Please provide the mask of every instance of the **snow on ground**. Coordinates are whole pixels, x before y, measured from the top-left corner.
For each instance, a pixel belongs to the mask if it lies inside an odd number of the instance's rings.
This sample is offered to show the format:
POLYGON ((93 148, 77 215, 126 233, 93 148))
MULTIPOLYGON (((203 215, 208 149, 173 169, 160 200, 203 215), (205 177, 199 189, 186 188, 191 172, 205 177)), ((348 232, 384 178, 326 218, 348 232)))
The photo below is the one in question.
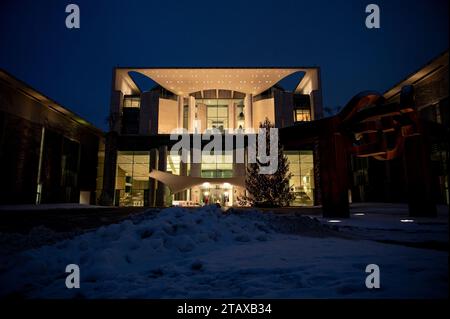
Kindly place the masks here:
POLYGON ((381 203, 356 203, 351 205, 351 218, 347 219, 332 219, 319 217, 318 219, 325 224, 333 225, 343 232, 347 234, 355 235, 360 238, 376 240, 385 240, 410 243, 421 242, 434 242, 447 243, 447 248, 449 239, 448 234, 448 206, 442 205, 437 206, 438 215, 436 218, 416 217, 410 217, 408 214, 408 206, 405 204, 381 203))
POLYGON ((348 239, 345 232, 342 236, 312 218, 299 216, 283 224, 278 216, 253 212, 225 214, 213 205, 192 210, 177 208, 164 209, 158 214, 145 215, 101 228, 54 244, 3 257, 0 264, 0 296, 12 294, 35 298, 71 298, 75 297, 98 298, 423 298, 448 297, 448 252, 385 244, 367 240, 348 239), (381 272, 381 289, 371 291, 365 287, 365 266, 373 263, 378 264, 381 272), (79 264, 81 272, 81 289, 67 289, 65 285, 65 266, 72 263, 79 264))

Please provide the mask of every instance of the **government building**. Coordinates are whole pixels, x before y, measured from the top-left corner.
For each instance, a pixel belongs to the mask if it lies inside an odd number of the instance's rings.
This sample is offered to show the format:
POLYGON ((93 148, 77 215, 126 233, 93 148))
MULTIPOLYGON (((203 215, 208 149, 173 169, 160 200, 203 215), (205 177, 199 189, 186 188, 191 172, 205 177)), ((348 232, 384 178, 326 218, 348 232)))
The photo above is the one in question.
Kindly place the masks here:
POLYGON ((408 202, 411 216, 435 216, 437 204, 449 204, 448 170, 449 160, 448 49, 382 93, 367 91, 349 96, 349 102, 334 115, 323 116, 321 76, 319 67, 223 67, 155 68, 117 67, 113 69, 107 132, 102 132, 87 121, 3 70, 0 75, 0 204, 81 203, 114 206, 137 206, 160 207, 174 205, 195 206, 214 203, 227 207, 241 205, 239 200, 246 192, 245 185, 249 138, 257 132, 261 122, 267 119, 278 129, 280 144, 290 163, 290 191, 295 197, 289 206, 321 206, 325 217, 348 217, 350 202, 408 202), (202 154, 200 161, 192 161, 195 150, 208 144, 210 140, 198 138, 201 133, 218 132, 223 141, 244 136, 244 161, 237 160, 238 147, 202 154), (186 161, 182 161, 182 154, 169 152, 178 139, 171 138, 171 133, 183 129, 190 142, 186 161), (292 82, 290 87, 285 85, 287 79, 292 82), (144 87, 141 80, 151 83, 144 87))
MULTIPOLYGON (((260 123, 267 119, 279 129, 322 118, 322 97, 319 67, 299 67, 287 68, 265 67, 261 68, 115 68, 114 73, 110 111, 110 131, 106 137, 103 180, 98 184, 102 189, 102 203, 110 205, 166 206, 173 204, 201 205, 207 203, 219 203, 224 206, 238 206, 238 198, 245 193, 246 163, 236 163, 236 149, 202 155, 201 163, 181 160, 181 154, 169 154, 170 148, 175 141, 170 140, 170 133, 177 129, 184 128, 191 138, 213 129, 219 130, 223 135, 246 134, 259 129, 260 123), (131 77, 134 72, 143 75, 155 82, 155 86, 149 90, 142 92, 131 77), (287 77, 294 77, 299 76, 293 91, 284 90, 278 83, 287 77)), ((293 175, 291 188, 296 197, 291 205, 315 205, 315 184, 313 146, 308 145, 304 148, 285 151, 291 163, 290 168, 293 175)))

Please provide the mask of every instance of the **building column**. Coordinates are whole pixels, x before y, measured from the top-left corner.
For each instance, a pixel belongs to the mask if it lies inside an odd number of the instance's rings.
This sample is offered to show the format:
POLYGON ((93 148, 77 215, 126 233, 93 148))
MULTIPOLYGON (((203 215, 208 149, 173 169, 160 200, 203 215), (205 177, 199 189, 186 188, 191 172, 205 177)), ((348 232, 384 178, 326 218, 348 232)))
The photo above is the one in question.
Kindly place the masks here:
POLYGON ((323 117, 323 113, 322 98, 321 92, 318 90, 314 90, 310 93, 311 107, 311 120, 317 120, 323 117))
POLYGON ((105 157, 104 164, 103 183, 103 187, 100 202, 100 204, 106 206, 110 206, 114 205, 115 193, 115 185, 117 165, 117 133, 113 131, 106 134, 105 145, 105 157))
POLYGON ((331 121, 327 126, 322 129, 321 136, 319 140, 319 146, 320 180, 322 208, 324 217, 339 218, 349 218, 348 183, 347 153, 348 149, 345 137, 336 132, 336 124, 331 121))
POLYGON ((201 177, 201 163, 194 163, 193 160, 193 148, 191 148, 190 153, 190 159, 191 163, 190 164, 190 176, 195 177, 201 177))
POLYGON ((120 133, 121 129, 122 121, 121 117, 123 105, 123 101, 124 95, 121 91, 113 90, 111 94, 110 111, 109 123, 109 127, 110 131, 114 131, 115 132, 120 133))
MULTIPOLYGON (((149 206, 154 207, 156 206, 156 198, 157 180, 153 179, 154 178, 149 178, 149 185, 148 200, 149 206)), ((151 171, 155 169, 157 169, 158 161, 158 150, 156 149, 151 149, 150 152, 149 171, 151 171)))
MULTIPOLYGON (((180 163, 180 176, 187 176, 187 163, 186 163, 182 161, 180 163)), ((182 190, 184 191, 179 192, 175 195, 175 199, 180 200, 187 200, 187 190, 182 190)))
POLYGON ((195 123, 196 117, 195 119, 196 110, 195 106, 196 106, 195 98, 193 96, 189 96, 188 104, 189 110, 189 123, 188 128, 189 132, 194 133, 195 133, 195 123))
POLYGON ((184 112, 184 99, 182 95, 178 96, 178 128, 183 128, 184 112))
POLYGON ((244 101, 244 117, 245 129, 248 130, 252 128, 253 127, 252 122, 252 94, 246 94, 244 101))
POLYGON ((284 104, 284 97, 283 92, 282 92, 278 90, 274 90, 274 123, 271 124, 274 124, 276 128, 281 128, 283 127, 284 109, 285 105, 284 104))
POLYGON ((236 109, 234 102, 231 100, 228 105, 228 132, 233 132, 233 131, 236 127, 235 121, 236 117, 235 113, 236 109))
MULTIPOLYGON (((160 146, 158 150, 158 169, 159 171, 166 172, 167 168, 167 146, 160 146)), ((165 206, 166 186, 165 184, 159 181, 158 181, 157 185, 156 196, 156 206, 161 207, 165 206)))

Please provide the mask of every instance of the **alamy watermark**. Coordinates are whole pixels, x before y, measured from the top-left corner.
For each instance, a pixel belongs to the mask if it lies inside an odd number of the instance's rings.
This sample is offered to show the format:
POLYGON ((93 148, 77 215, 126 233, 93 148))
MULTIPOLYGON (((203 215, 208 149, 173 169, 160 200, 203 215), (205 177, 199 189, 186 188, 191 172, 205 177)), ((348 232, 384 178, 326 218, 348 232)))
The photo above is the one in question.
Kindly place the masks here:
POLYGON ((68 289, 79 288, 80 288, 80 269, 78 265, 76 264, 70 264, 66 266, 65 272, 70 274, 66 277, 65 284, 68 289))
POLYGON ((370 274, 366 277, 365 284, 368 289, 372 289, 376 288, 376 289, 380 288, 380 269, 378 265, 376 264, 370 264, 366 266, 365 272, 370 274))
POLYGON ((70 4, 66 6, 65 11, 66 13, 70 13, 67 16, 65 20, 65 24, 68 29, 79 29, 80 27, 80 9, 78 5, 76 4, 70 4))
POLYGON ((246 132, 244 135, 239 129, 229 134, 223 134, 219 129, 211 129, 205 130, 203 134, 192 134, 192 146, 190 135, 187 130, 178 128, 171 131, 170 139, 178 141, 170 148, 170 155, 173 156, 181 155, 181 162, 188 163, 190 157, 190 162, 199 164, 211 161, 213 163, 222 163, 223 160, 221 156, 204 156, 207 155, 217 155, 229 153, 235 153, 234 163, 245 163, 245 138, 247 138, 247 163, 257 163, 259 167, 259 174, 274 174, 278 168, 278 140, 279 136, 277 128, 259 128, 258 134, 246 132), (210 141, 205 145, 202 149, 202 141, 210 141), (224 136, 225 146, 222 141, 224 136), (269 145, 266 144, 268 139, 269 145), (236 139, 236 144, 233 143, 236 139))
POLYGON ((370 4, 366 6, 365 12, 370 14, 366 17, 365 24, 368 29, 372 29, 374 28, 379 29, 380 27, 380 9, 378 5, 376 4, 370 4))

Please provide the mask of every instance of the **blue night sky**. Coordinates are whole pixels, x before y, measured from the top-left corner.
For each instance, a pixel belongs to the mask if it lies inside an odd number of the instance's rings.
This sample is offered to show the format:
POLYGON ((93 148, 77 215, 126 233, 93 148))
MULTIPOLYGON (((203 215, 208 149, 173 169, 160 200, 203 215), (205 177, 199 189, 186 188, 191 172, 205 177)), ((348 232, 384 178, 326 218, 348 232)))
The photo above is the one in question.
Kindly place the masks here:
POLYGON ((324 106, 329 107, 343 106, 356 93, 369 89, 383 92, 448 48, 448 0, 387 1, 376 0, 356 1, 265 1, 170 1, 110 1, 79 0, 65 1, 46 1, 0 0, 0 67, 105 130, 110 96, 112 67, 120 66, 321 66, 324 106), (381 11, 381 29, 366 29, 365 24, 365 6, 370 3, 379 4, 381 11), (66 29, 65 24, 65 6, 70 3, 79 4, 81 12, 81 29, 66 29))

